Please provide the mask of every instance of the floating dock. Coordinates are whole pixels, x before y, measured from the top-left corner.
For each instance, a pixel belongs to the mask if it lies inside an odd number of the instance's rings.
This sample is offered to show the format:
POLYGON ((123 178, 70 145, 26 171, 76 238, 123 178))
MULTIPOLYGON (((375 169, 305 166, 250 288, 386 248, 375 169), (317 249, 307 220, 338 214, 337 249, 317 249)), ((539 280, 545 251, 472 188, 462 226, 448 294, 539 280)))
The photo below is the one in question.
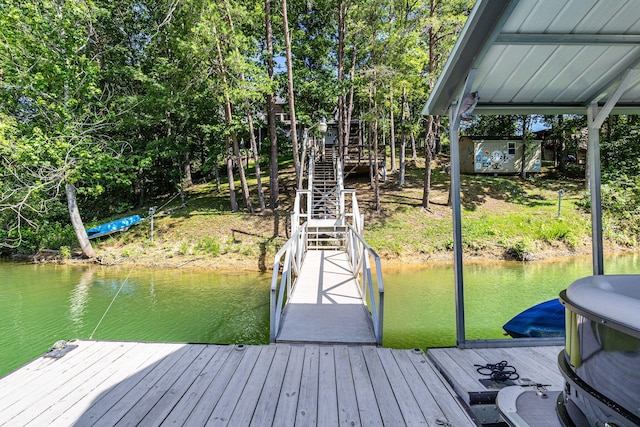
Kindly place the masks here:
POLYGON ((64 349, 53 351, 0 379, 0 425, 15 426, 29 425, 82 426, 142 425, 146 426, 169 425, 293 426, 382 425, 469 426, 476 425, 454 392, 421 350, 397 350, 372 346, 274 344, 259 346, 87 341, 69 341, 64 349))

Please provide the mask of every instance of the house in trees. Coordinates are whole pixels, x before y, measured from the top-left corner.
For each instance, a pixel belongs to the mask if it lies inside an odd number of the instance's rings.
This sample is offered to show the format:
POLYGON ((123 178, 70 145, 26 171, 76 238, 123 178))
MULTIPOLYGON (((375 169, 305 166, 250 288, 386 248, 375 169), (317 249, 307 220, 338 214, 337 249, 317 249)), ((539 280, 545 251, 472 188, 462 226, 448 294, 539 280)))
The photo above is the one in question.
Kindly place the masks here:
POLYGON ((527 141, 519 138, 471 137, 466 136, 460 138, 459 144, 460 156, 460 173, 473 174, 523 174, 540 172, 542 157, 542 145, 540 140, 527 141))

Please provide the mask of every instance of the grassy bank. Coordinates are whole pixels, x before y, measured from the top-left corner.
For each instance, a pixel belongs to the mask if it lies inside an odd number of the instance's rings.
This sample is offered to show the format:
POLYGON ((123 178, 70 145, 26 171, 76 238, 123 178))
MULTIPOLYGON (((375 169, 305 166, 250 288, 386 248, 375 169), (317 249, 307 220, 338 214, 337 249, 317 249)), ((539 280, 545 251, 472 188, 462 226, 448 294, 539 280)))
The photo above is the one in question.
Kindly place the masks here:
MULTIPOLYGON (((227 188, 218 193, 214 183, 196 185, 188 190, 186 206, 167 214, 159 213, 155 216, 153 242, 148 219, 127 232, 109 237, 95 243, 102 264, 136 263, 143 265, 170 267, 195 267, 225 269, 270 269, 276 251, 288 239, 289 219, 294 193, 290 169, 282 174, 281 205, 277 212, 267 212, 263 215, 229 212, 227 188)), ((511 176, 462 176, 462 216, 465 257, 489 260, 510 259, 531 260, 556 256, 566 256, 590 252, 590 215, 582 206, 584 195, 584 181, 557 177, 551 173, 544 173, 528 179, 511 176), (558 192, 564 192, 558 217, 558 192)), ((357 189, 360 207, 365 213, 365 237, 386 263, 420 263, 435 260, 451 259, 452 246, 451 208, 447 206, 449 175, 439 169, 433 171, 430 209, 421 208, 423 169, 420 164, 408 167, 405 187, 397 186, 397 173, 390 173, 388 179, 381 187, 382 212, 373 211, 373 193, 369 186, 368 176, 350 176, 344 186, 357 189)), ((606 228, 607 246, 610 250, 634 249, 627 239, 624 243, 606 228)))

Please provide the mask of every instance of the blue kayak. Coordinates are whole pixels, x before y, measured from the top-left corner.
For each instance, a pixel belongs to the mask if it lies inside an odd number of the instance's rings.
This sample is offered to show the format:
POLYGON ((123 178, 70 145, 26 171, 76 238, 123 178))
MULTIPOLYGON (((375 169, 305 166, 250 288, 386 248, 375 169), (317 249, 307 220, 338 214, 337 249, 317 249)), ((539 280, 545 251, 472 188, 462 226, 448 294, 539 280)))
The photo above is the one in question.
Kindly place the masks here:
POLYGON ((514 338, 531 337, 561 337, 565 335, 565 309, 558 299, 553 299, 536 305, 520 313, 507 322, 503 327, 507 334, 514 338))
POLYGON ((89 239, 91 239, 103 236, 119 231, 126 231, 130 227, 135 224, 139 223, 143 219, 138 215, 135 215, 120 219, 93 227, 86 230, 89 239))

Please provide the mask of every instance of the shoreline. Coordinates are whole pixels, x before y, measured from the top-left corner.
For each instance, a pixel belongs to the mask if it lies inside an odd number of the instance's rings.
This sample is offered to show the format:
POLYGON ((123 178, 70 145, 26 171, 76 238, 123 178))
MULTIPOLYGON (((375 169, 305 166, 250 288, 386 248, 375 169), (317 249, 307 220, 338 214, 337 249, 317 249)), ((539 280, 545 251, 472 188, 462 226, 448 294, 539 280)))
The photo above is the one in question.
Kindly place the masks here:
MULTIPOLYGON (((272 273, 272 263, 267 263, 267 269, 259 269, 260 260, 256 257, 240 256, 236 254, 226 254, 215 257, 202 256, 190 257, 185 256, 159 259, 152 257, 118 257, 107 263, 104 256, 93 259, 84 259, 77 256, 62 260, 55 251, 45 251, 44 253, 7 257, 6 260, 10 262, 36 264, 51 264, 75 266, 91 265, 93 266, 130 268, 135 266, 143 268, 182 269, 190 269, 203 270, 224 274, 248 272, 257 273, 272 273)), ((516 262, 521 263, 546 263, 591 256, 590 247, 582 250, 570 252, 566 251, 548 250, 534 253, 531 258, 524 261, 504 258, 488 251, 481 254, 463 253, 463 260, 465 264, 483 264, 516 262)), ((425 254, 413 254, 407 253, 391 256, 380 255, 383 268, 393 271, 404 269, 419 269, 431 264, 438 265, 449 264, 453 265, 453 251, 442 251, 437 253, 425 254)), ((610 247, 605 249, 604 256, 611 256, 622 255, 636 252, 640 253, 640 247, 610 247)))

